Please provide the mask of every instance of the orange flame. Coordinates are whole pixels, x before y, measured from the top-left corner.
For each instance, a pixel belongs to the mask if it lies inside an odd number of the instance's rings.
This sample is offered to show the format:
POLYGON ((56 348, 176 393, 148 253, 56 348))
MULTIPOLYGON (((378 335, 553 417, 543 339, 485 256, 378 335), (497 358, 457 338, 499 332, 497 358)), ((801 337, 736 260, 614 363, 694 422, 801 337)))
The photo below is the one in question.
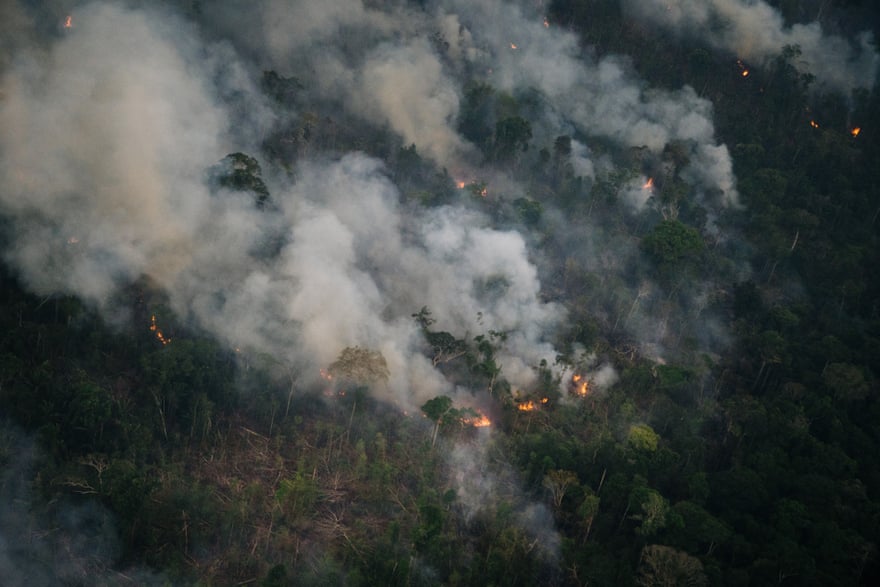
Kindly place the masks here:
POLYGON ((457 180, 456 185, 458 189, 462 189, 466 186, 466 182, 464 181, 458 181, 457 180))
POLYGON ((487 427, 491 426, 491 422, 488 417, 480 413, 479 416, 475 418, 470 419, 467 423, 468 423, 475 427, 487 427))
POLYGON ((861 128, 859 127, 854 127, 850 132, 851 136, 855 138, 856 137, 860 134, 861 130, 861 128))
POLYGON ((654 185, 654 181, 652 177, 647 180, 647 182, 642 186, 643 188, 644 189, 652 189, 654 185))
POLYGON ((742 77, 748 77, 749 73, 750 73, 748 69, 746 69, 741 72, 742 77))
POLYGON ((156 337, 161 343, 164 346, 171 342, 171 338, 166 338, 163 334, 158 328, 155 315, 152 315, 151 318, 150 331, 155 333, 156 337))
POLYGON ((545 28, 549 28, 550 24, 548 18, 545 17, 543 21, 543 25, 545 28))
POLYGON ((525 402, 517 404, 517 409, 521 411, 528 412, 536 410, 537 406, 533 401, 530 400, 525 402))
POLYGON ((321 378, 327 381, 332 381, 333 377, 329 372, 324 369, 320 369, 320 374, 321 378))
POLYGON ((73 16, 69 15, 65 18, 64 24, 64 28, 72 28, 72 17, 73 16))
POLYGON ((583 397, 587 396, 589 393, 589 382, 583 379, 582 375, 576 374, 572 378, 572 382, 575 386, 575 392, 578 396, 583 397))
POLYGON ((811 120, 810 122, 810 126, 813 128, 819 128, 819 125, 815 120, 811 120))
POLYGON ((518 49, 518 46, 516 44, 512 43, 510 43, 510 47, 513 51, 514 50, 518 49))

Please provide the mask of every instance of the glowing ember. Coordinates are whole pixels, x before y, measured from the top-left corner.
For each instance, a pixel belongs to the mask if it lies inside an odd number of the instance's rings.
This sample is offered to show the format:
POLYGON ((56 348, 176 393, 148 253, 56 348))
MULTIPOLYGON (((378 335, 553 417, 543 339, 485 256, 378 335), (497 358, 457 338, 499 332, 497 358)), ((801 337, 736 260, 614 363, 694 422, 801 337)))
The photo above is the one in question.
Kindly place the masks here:
POLYGON ((545 28, 549 28, 550 24, 548 19, 545 17, 543 21, 543 25, 545 28))
POLYGON ((510 43, 510 47, 513 51, 514 50, 518 49, 518 46, 516 44, 512 43, 510 43))
POLYGON ((157 324, 155 315, 152 315, 151 318, 150 331, 155 333, 156 338, 160 341, 163 346, 167 345, 171 342, 171 338, 166 338, 158 327, 157 324))
POLYGON ((742 77, 747 77, 749 74, 750 73, 748 69, 746 69, 741 72, 742 77))
POLYGON ((72 28, 72 16, 68 15, 65 19, 64 24, 64 28, 72 28))
POLYGON ((819 124, 814 120, 810 120, 810 126, 813 128, 819 128, 819 124))
POLYGON ((575 393, 579 396, 584 397, 589 394, 589 382, 580 375, 576 374, 572 378, 572 382, 575 387, 575 393))
POLYGON ((324 369, 320 369, 320 374, 321 378, 327 381, 332 381, 333 377, 329 372, 324 369))
POLYGON ((537 405, 533 401, 529 400, 529 401, 522 403, 517 404, 517 409, 524 412, 529 412, 533 411, 537 409, 537 405))
POLYGON ((853 127, 855 128, 851 129, 850 133, 852 137, 856 137, 860 134, 861 130, 861 128, 859 127, 853 127))
POLYGON ((540 402, 545 405, 549 403, 549 398, 545 397, 543 397, 544 398, 541 398, 540 402))
POLYGON ((741 70, 741 76, 745 78, 749 76, 750 72, 750 71, 741 60, 738 59, 736 63, 737 63, 737 65, 741 70))
POLYGON ((647 180, 647 182, 642 186, 643 188, 644 189, 652 189, 654 185, 654 181, 652 177, 647 180))
POLYGON ((458 181, 457 180, 456 185, 458 189, 462 189, 466 186, 466 182, 464 181, 458 181))

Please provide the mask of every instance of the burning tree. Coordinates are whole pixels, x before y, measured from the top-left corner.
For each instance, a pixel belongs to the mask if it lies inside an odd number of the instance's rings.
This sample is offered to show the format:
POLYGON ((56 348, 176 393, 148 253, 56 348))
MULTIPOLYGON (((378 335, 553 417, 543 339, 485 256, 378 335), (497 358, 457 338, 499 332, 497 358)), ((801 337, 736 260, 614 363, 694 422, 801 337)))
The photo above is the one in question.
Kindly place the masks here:
POLYGON ((461 427, 470 426, 478 428, 491 426, 491 422, 487 417, 476 410, 468 407, 458 408, 453 407, 453 401, 449 396, 442 395, 429 400, 420 407, 422 411, 434 424, 431 441, 432 448, 434 447, 439 430, 443 426, 450 423, 458 423, 461 427))

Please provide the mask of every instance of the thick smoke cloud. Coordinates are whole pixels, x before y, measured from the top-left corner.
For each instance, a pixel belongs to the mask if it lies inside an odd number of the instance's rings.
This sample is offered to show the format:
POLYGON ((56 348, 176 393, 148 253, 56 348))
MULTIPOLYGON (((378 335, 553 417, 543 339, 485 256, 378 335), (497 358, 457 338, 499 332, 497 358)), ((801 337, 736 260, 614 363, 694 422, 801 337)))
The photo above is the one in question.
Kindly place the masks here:
POLYGON ((765 62, 781 53, 785 45, 799 45, 802 54, 792 62, 800 71, 815 75, 819 84, 846 94, 857 88, 873 88, 880 63, 872 34, 866 31, 859 34, 852 40, 824 33, 819 22, 786 26, 780 13, 764 1, 729 0, 626 0, 624 4, 626 12, 651 23, 672 30, 681 36, 696 36, 713 47, 733 52, 742 59, 757 62, 765 62))
MULTIPOLYGON (((227 115, 214 101, 219 89, 208 84, 212 64, 197 48, 177 45, 147 14, 108 5, 95 5, 78 12, 77 24, 44 54, 35 52, 20 57, 4 77, 0 112, 4 189, 0 197, 5 211, 16 217, 14 246, 6 255, 20 269, 29 285, 39 292, 69 291, 100 303, 116 285, 146 273, 161 283, 168 283, 187 265, 194 246, 192 226, 198 224, 209 201, 199 173, 230 148, 223 143, 227 115)), ((173 21, 178 31, 186 32, 181 23, 173 21)))
MULTIPOLYGON (((72 29, 56 30, 35 42, 26 34, 11 43, 0 82, 0 211, 11 220, 11 244, 3 254, 31 289, 41 294, 72 293, 107 311, 118 288, 145 277, 163 289, 176 313, 246 354, 268 354, 288 367, 299 385, 308 386, 344 347, 358 345, 382 351, 391 379, 374 392, 409 410, 444 392, 466 401, 473 390, 456 390, 424 355, 424 337, 410 315, 427 305, 440 328, 462 338, 495 330, 511 332, 497 358, 513 388, 529 388, 542 359, 552 364, 557 354, 550 342, 567 317, 561 306, 545 301, 530 232, 512 221, 500 224, 461 193, 445 206, 425 207, 405 203, 381 162, 359 152, 296 160, 293 180, 266 170, 274 204, 259 209, 250 196, 211 186, 207 170, 231 151, 256 153, 275 122, 296 112, 272 113, 251 78, 265 66, 302 81, 301 102, 334 111, 371 129, 389 130, 401 145, 416 144, 417 151, 440 168, 491 179, 492 189, 512 197, 528 194, 512 173, 485 164, 456 129, 466 83, 488 82, 500 93, 535 96, 530 114, 535 147, 551 146, 558 135, 573 135, 570 164, 588 186, 618 170, 613 155, 593 156, 594 141, 622 152, 644 149, 657 159, 671 141, 681 146, 690 162, 680 173, 695 197, 714 213, 738 202, 729 151, 715 140, 711 105, 687 86, 673 92, 649 89, 619 56, 596 59, 581 49, 575 35, 545 24, 530 2, 443 0, 416 11, 406 3, 223 1, 207 6, 190 21, 168 9, 132 8, 137 2, 77 5, 72 29)), ((625 274, 640 256, 635 242, 622 242, 585 219, 568 219, 548 201, 544 219, 562 249, 616 288, 626 290, 625 274)), ((650 341, 665 340, 670 311, 653 318, 649 301, 666 299, 657 286, 613 302, 625 311, 596 308, 597 315, 650 341)), ((619 195, 637 213, 652 205, 641 169, 637 179, 619 187, 619 195)), ((520 522, 554 550, 556 538, 545 509, 520 522)), ((459 472, 482 466, 485 448, 461 449, 449 463, 459 472)), ((596 386, 612 386, 617 373, 603 365, 596 373, 596 386)), ((19 21, 28 22, 27 11, 10 10, 19 21)))

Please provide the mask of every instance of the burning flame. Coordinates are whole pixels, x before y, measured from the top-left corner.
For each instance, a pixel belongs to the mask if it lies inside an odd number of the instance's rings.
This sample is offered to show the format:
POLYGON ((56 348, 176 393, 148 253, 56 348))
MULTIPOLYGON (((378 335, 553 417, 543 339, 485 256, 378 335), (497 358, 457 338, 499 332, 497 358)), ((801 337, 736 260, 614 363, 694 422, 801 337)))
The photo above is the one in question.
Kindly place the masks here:
POLYGON ((741 72, 742 77, 747 77, 749 74, 750 73, 748 69, 746 69, 741 72))
POLYGON ((327 381, 332 381, 334 376, 324 369, 320 369, 320 374, 321 378, 327 381))
POLYGON ((741 76, 745 78, 749 76, 750 72, 750 71, 741 60, 737 59, 737 65, 741 70, 741 76))
POLYGON ((529 412, 533 411, 537 409, 537 405, 532 401, 530 400, 525 402, 517 404, 517 409, 524 412, 529 412))
POLYGON ((589 382, 580 375, 575 373, 572 378, 572 382, 575 386, 575 393, 579 396, 584 397, 589 394, 589 382))
POLYGON ((72 17, 73 16, 69 15, 65 18, 64 24, 64 28, 72 28, 72 17))
POLYGON ((642 186, 643 188, 644 189, 652 189, 654 185, 654 181, 652 177, 647 180, 647 182, 642 186))
POLYGON ((819 128, 819 124, 814 120, 810 120, 810 126, 813 128, 819 128))
POLYGON ((460 418, 461 425, 467 425, 479 428, 491 426, 491 420, 487 416, 476 410, 472 410, 470 411, 476 415, 470 416, 465 416, 460 418))
POLYGON ((484 414, 479 414, 479 416, 475 418, 468 419, 466 423, 467 423, 475 427, 487 427, 491 426, 491 422, 484 414))
POLYGON ((859 127, 854 127, 850 132, 851 136, 855 138, 856 137, 860 134, 861 130, 861 128, 859 127))
POLYGON ((171 338, 166 338, 158 327, 157 324, 155 315, 152 315, 151 318, 150 331, 155 333, 156 337, 161 343, 163 346, 167 345, 171 342, 171 338))
POLYGON ((543 20, 543 25, 545 28, 549 28, 550 24, 548 19, 546 16, 543 20))
POLYGON ((518 49, 518 46, 516 44, 512 43, 510 43, 510 47, 513 51, 514 50, 518 49))
POLYGON ((464 181, 458 181, 457 180, 456 185, 458 189, 462 189, 465 188, 466 184, 466 182, 464 181))

